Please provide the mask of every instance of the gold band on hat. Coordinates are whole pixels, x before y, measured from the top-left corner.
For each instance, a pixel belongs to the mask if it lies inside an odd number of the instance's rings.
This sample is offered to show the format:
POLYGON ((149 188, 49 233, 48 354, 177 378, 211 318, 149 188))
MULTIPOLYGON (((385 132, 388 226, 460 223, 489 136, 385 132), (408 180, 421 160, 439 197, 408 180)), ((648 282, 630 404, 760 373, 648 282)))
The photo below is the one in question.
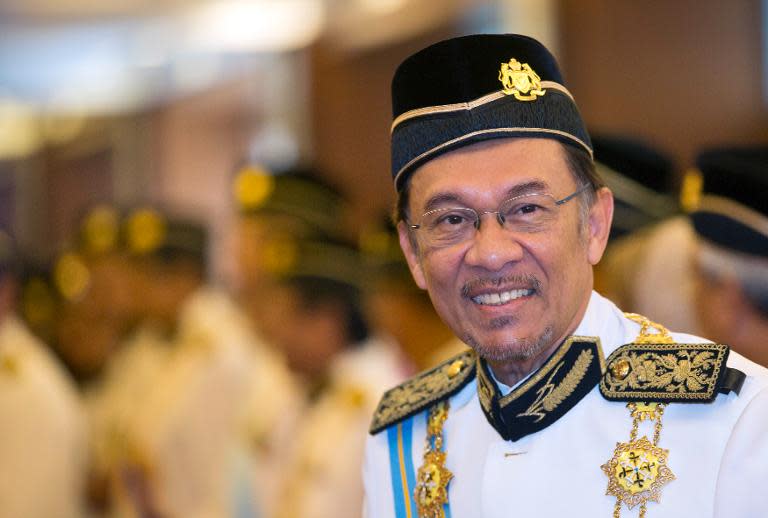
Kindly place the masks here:
POLYGON ((744 205, 726 198, 714 195, 703 195, 695 212, 707 212, 721 215, 738 222, 768 237, 768 217, 744 205))
POLYGON ((479 135, 494 133, 523 133, 540 134, 544 133, 559 137, 567 138, 580 146, 593 158, 593 151, 584 141, 565 131, 546 128, 516 127, 502 127, 498 128, 491 128, 468 133, 454 139, 447 141, 424 152, 407 162, 397 173, 393 179, 396 186, 401 175, 405 171, 409 170, 414 164, 435 153, 445 148, 468 139, 471 139, 479 135))
MULTIPOLYGON (((441 113, 448 113, 460 111, 468 111, 508 96, 502 89, 471 101, 451 104, 431 106, 414 109, 403 113, 395 118, 391 126, 391 134, 398 125, 408 120, 418 117, 441 113)), ((565 86, 553 81, 541 81, 541 88, 557 90, 564 94, 572 100, 574 100, 572 95, 565 86)))

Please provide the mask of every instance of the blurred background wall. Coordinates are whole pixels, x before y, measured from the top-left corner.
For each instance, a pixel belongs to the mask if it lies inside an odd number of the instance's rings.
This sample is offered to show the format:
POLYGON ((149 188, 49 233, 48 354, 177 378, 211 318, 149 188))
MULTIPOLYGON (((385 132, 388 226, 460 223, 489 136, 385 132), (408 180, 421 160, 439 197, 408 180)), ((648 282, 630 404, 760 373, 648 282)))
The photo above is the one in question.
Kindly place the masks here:
POLYGON ((80 0, 3 0, 0 4, 0 220, 32 254, 44 258, 64 244, 79 213, 90 203, 110 202, 125 206, 151 202, 197 215, 211 224, 216 236, 216 272, 226 275, 228 232, 233 215, 230 182, 238 167, 255 160, 276 171, 304 161, 319 164, 331 182, 348 194, 354 205, 353 229, 357 230, 391 206, 393 195, 389 178, 389 83, 395 67, 404 56, 435 40, 470 32, 524 32, 542 39, 560 57, 565 78, 592 130, 642 137, 673 156, 681 173, 701 147, 717 144, 765 142, 768 138, 768 97, 766 43, 768 1, 754 0, 650 0, 643 2, 627 0, 125 0, 97 4, 80 0))

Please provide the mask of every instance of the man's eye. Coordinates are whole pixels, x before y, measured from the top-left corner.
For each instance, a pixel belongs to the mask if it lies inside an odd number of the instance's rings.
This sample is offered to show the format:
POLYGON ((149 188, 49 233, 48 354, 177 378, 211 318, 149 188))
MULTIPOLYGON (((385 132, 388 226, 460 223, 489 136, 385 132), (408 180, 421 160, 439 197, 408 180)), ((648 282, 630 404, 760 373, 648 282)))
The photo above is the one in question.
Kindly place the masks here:
POLYGON ((472 223, 469 216, 460 212, 450 212, 441 215, 434 220, 433 227, 436 228, 441 228, 445 229, 465 226, 472 223))
POLYGON ((452 215, 447 215, 444 219, 445 223, 452 225, 459 225, 466 222, 466 218, 465 217, 461 215, 451 214, 452 215))
POLYGON ((515 212, 522 215, 531 214, 541 209, 540 205, 532 204, 526 204, 520 206, 515 212))

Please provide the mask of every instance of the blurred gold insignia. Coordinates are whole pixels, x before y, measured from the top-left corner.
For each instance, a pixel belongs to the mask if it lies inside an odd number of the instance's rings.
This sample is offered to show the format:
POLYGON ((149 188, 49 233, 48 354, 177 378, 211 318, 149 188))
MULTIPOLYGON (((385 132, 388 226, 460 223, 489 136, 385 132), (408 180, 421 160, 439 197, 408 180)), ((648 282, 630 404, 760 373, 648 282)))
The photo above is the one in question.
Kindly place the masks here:
POLYGON ((703 188, 704 181, 702 172, 695 168, 690 168, 684 173, 680 191, 680 206, 684 211, 689 213, 697 210, 700 204, 703 188))
POLYGON ((66 253, 60 257, 55 266, 54 271, 54 277, 56 286, 60 293, 68 300, 76 300, 84 295, 90 284, 91 277, 89 270, 80 256, 74 253, 66 253))
POLYGON ((262 205, 272 192, 274 188, 274 179, 267 170, 257 166, 248 166, 240 171, 236 177, 234 184, 234 196, 240 208, 248 210, 257 208, 262 205))
POLYGON ((129 218, 126 225, 126 238, 129 250, 134 253, 141 254, 149 253, 159 247, 165 239, 167 229, 165 221, 159 213, 151 209, 140 209, 133 213, 129 218))
POLYGON ((88 253, 97 254, 104 253, 115 249, 117 245, 119 233, 119 218, 117 213, 113 208, 106 206, 98 206, 89 212, 83 223, 83 234, 85 249, 88 253))

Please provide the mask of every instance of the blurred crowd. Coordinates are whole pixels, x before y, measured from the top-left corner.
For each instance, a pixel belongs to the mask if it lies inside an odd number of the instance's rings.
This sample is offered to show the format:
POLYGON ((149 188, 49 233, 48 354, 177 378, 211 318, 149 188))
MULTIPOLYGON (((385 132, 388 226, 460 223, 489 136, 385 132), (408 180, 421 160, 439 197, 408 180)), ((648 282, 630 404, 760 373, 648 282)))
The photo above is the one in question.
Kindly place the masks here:
MULTIPOLYGON (((48 264, 31 264, 6 233, 0 234, 0 442, 0 518, 137 517, 146 518, 359 517, 363 499, 360 469, 368 422, 383 391, 464 348, 436 316, 427 295, 414 285, 389 218, 350 237, 347 206, 339 191, 312 168, 275 173, 250 164, 234 174, 232 192, 239 211, 235 220, 237 282, 230 286, 213 285, 209 277, 210 238, 204 221, 184 219, 161 207, 87 206, 68 245, 48 264)), ((595 150, 600 170, 618 199, 612 237, 606 257, 596 270, 596 287, 625 310, 641 313, 671 329, 702 335, 727 344, 759 364, 768 365, 768 203, 768 148, 732 148, 701 151, 696 169, 683 173, 660 151, 634 139, 595 136, 595 150), (724 224, 722 213, 754 232, 724 224)))
POLYGON ((428 297, 413 285, 395 234, 385 215, 359 238, 345 235, 346 204, 337 190, 323 182, 315 170, 292 170, 278 175, 250 165, 235 174, 232 190, 238 209, 234 259, 238 272, 235 286, 215 286, 209 279, 210 238, 204 222, 179 217, 157 206, 121 207, 102 205, 85 208, 68 246, 48 265, 27 264, 3 233, 0 322, 0 407, 4 423, 0 445, 0 517, 358 517, 362 504, 361 458, 370 417, 383 391, 461 347, 434 314, 428 297))

